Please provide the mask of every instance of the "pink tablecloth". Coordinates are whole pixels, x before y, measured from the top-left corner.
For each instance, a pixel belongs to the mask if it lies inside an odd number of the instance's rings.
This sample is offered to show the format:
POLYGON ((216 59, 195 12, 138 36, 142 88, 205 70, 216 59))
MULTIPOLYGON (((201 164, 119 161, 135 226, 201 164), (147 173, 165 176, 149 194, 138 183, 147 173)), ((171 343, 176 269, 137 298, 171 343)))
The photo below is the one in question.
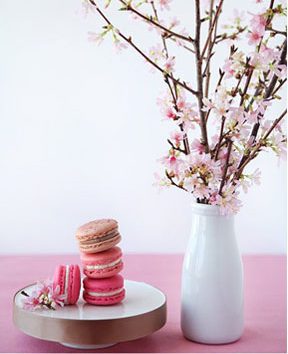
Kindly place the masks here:
MULTIPOLYGON (((286 256, 244 256, 245 288, 245 330, 241 339, 232 344, 213 346, 194 343, 182 338, 180 327, 180 280, 182 256, 176 255, 126 255, 124 274, 126 278, 150 283, 163 290, 168 298, 168 319, 165 327, 148 337, 133 341, 119 344, 100 351, 109 353, 114 352, 154 352, 183 352, 214 353, 257 352, 268 353, 277 352, 286 353, 286 256)), ((0 352, 79 352, 79 351, 66 348, 57 343, 39 340, 28 336, 19 331, 12 323, 12 303, 13 295, 18 289, 39 279, 43 279, 52 274, 55 266, 60 263, 80 262, 78 256, 58 256, 4 256, 0 257, 1 270, 0 275, 0 352)))

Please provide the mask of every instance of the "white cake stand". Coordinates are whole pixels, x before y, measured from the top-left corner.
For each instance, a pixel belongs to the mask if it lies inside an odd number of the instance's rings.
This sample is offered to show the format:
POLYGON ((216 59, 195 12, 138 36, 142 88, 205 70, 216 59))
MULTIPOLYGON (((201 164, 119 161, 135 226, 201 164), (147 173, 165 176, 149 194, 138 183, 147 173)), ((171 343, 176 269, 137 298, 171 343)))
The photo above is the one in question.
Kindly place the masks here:
POLYGON ((113 345, 120 342, 132 340, 146 336, 158 330, 163 327, 166 321, 166 299, 164 293, 148 284, 126 280, 125 282, 126 296, 122 303, 111 306, 95 306, 85 303, 81 298, 76 305, 66 306, 55 311, 51 310, 43 310, 29 311, 23 309, 21 291, 31 294, 35 284, 26 287, 18 291, 14 296, 13 317, 14 323, 20 330, 29 335, 41 339, 58 342, 69 347, 81 349, 98 349, 113 345))

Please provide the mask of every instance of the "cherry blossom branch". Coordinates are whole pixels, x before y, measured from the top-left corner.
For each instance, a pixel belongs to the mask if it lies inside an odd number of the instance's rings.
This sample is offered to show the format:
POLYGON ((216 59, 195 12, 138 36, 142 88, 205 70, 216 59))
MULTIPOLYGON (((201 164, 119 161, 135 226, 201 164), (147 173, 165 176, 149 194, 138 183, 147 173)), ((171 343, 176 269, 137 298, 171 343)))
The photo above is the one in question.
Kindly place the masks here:
POLYGON ((196 14, 195 23, 196 28, 195 33, 195 41, 194 43, 196 55, 197 79, 197 89, 198 93, 197 95, 199 112, 200 116, 200 125, 202 138, 202 142, 205 148, 205 152, 208 153, 209 151, 209 145, 208 140, 206 123, 205 114, 203 110, 203 88, 202 65, 202 59, 200 51, 200 43, 201 27, 200 4, 200 0, 195 0, 195 16, 196 14))
MULTIPOLYGON (((195 54, 195 50, 181 43, 180 45, 182 49, 183 48, 192 53, 195 54)), ((172 40, 174 42, 176 42, 176 39, 172 37, 167 36, 166 38, 172 40)))
POLYGON ((137 15, 137 16, 150 23, 154 26, 159 28, 165 32, 163 33, 169 34, 169 35, 191 43, 195 42, 194 41, 191 37, 188 37, 180 34, 174 31, 173 31, 162 25, 158 22, 154 21, 152 17, 148 17, 137 10, 133 7, 132 8, 131 3, 127 3, 127 2, 123 0, 119 0, 126 8, 128 10, 132 12, 137 15))
POLYGON ((276 96, 275 95, 281 88, 286 82, 287 80, 287 76, 285 79, 281 80, 281 82, 279 84, 271 94, 272 97, 276 96))
POLYGON ((240 178, 243 171, 246 166, 251 160, 255 158, 261 147, 266 145, 266 141, 272 132, 280 122, 285 116, 287 113, 287 109, 285 109, 285 110, 274 122, 259 141, 254 147, 251 152, 247 158, 237 170, 232 180, 234 182, 240 178))
MULTIPOLYGON (((218 142, 214 148, 214 151, 216 148, 216 152, 214 157, 215 161, 219 158, 218 157, 220 150, 222 146, 226 144, 224 140, 224 144, 222 144, 223 139, 228 136, 230 132, 229 130, 224 135, 224 129, 226 118, 225 116, 222 116, 219 138, 218 142)), ((245 74, 245 70, 244 69, 238 80, 236 87, 231 91, 231 95, 232 97, 229 102, 229 104, 231 104, 233 100, 233 98, 237 95, 242 79, 243 78, 245 74)), ((235 46, 231 46, 230 51, 230 57, 238 50, 233 47, 235 46)), ((251 58, 247 58, 245 65, 245 67, 248 67, 250 59, 251 58)), ((222 78, 224 76, 224 72, 223 74, 222 78)))
POLYGON ((168 140, 167 138, 167 142, 171 145, 172 149, 178 151, 182 153, 187 154, 186 149, 185 150, 180 148, 181 147, 176 147, 169 138, 168 140))
MULTIPOLYGON (((185 83, 185 81, 181 81, 180 79, 177 79, 172 75, 167 72, 147 56, 132 40, 132 39, 129 35, 129 37, 125 36, 122 32, 117 29, 117 34, 136 51, 148 62, 155 68, 163 74, 170 78, 172 81, 188 91, 194 95, 198 95, 198 92, 194 90, 185 83)), ((88 0, 95 8, 99 15, 104 19, 107 24, 113 28, 115 28, 108 18, 105 15, 94 1, 95 0, 88 0)))
POLYGON ((286 37, 287 37, 287 32, 278 30, 277 29, 273 29, 272 27, 270 28, 269 28, 266 30, 273 32, 273 34, 277 34, 282 35, 286 37))
MULTIPOLYGON (((205 97, 208 97, 209 90, 210 74, 211 76, 210 69, 210 65, 211 59, 213 54, 212 53, 213 46, 215 42, 216 34, 215 32, 214 37, 214 43, 212 41, 212 36, 210 36, 208 47, 207 61, 206 66, 203 73, 203 77, 207 76, 206 77, 205 86, 205 97)), ((214 0, 210 0, 209 20, 209 28, 211 28, 212 24, 213 14, 214 0)), ((216 26, 215 24, 215 28, 216 30, 216 26)))
MULTIPOLYGON (((161 35, 163 46, 165 53, 166 58, 167 60, 169 56, 168 51, 167 45, 164 34, 161 34, 161 35)), ((159 23, 159 19, 157 10, 153 0, 151 0, 151 4, 155 17, 157 21, 157 23, 159 23)))
POLYGON ((187 191, 187 189, 181 185, 178 185, 169 174, 167 170, 165 170, 166 177, 170 180, 171 184, 172 185, 181 189, 185 191, 187 191))
POLYGON ((215 159, 215 161, 218 159, 219 151, 220 153, 221 143, 223 139, 223 135, 225 122, 225 116, 222 116, 222 118, 220 130, 219 139, 217 145, 216 151, 214 159, 215 159))
MULTIPOLYGON (((264 99, 268 99, 271 95, 278 81, 278 75, 274 74, 270 82, 270 83, 265 92, 264 99)), ((258 121, 254 125, 251 132, 249 139, 250 143, 254 143, 256 139, 258 131, 260 127, 260 123, 259 121, 263 116, 260 112, 259 114, 258 121)), ((285 41, 281 54, 280 58, 279 63, 278 65, 282 65, 287 62, 286 61, 287 51, 287 41, 285 41)), ((246 155, 244 154, 242 158, 238 167, 239 168, 243 165, 248 158, 250 154, 246 155)))
POLYGON ((214 29, 215 24, 216 25, 218 18, 219 15, 223 5, 224 0, 220 0, 219 4, 216 11, 212 24, 209 30, 207 38, 204 46, 202 51, 201 58, 202 60, 205 55, 206 50, 209 44, 209 42, 211 39, 212 34, 214 29))
MULTIPOLYGON (((177 85, 174 85, 174 91, 167 76, 165 76, 164 79, 168 86, 172 97, 175 109, 178 113, 177 98, 177 85)), ((183 138, 184 150, 179 148, 177 150, 187 155, 190 153, 190 150, 188 138, 187 134, 184 131, 183 124, 180 124, 180 130, 185 133, 184 134, 183 138)), ((165 53, 165 54, 167 60, 169 56, 168 49, 165 37, 161 35, 163 46, 165 53)), ((151 5, 156 19, 159 23, 158 13, 155 5, 153 0, 151 0, 151 5)), ((168 140, 168 142, 171 146, 171 141, 168 140)))
POLYGON ((215 44, 217 44, 223 41, 231 39, 234 40, 236 39, 238 35, 245 31, 247 27, 239 27, 238 30, 233 33, 229 35, 226 34, 226 33, 219 35, 217 35, 215 42, 215 44))
MULTIPOLYGON (((218 88, 221 84, 225 74, 225 72, 220 69, 219 70, 219 77, 218 81, 216 85, 215 91, 214 92, 216 93, 218 89, 218 88)), ((211 112, 211 107, 207 112, 205 116, 205 121, 207 125, 207 123, 208 119, 211 112)))
POLYGON ((229 165, 229 161, 231 153, 233 143, 232 140, 228 140, 227 152, 226 159, 223 171, 221 182, 219 190, 219 194, 222 195, 222 191, 225 184, 227 173, 229 165))

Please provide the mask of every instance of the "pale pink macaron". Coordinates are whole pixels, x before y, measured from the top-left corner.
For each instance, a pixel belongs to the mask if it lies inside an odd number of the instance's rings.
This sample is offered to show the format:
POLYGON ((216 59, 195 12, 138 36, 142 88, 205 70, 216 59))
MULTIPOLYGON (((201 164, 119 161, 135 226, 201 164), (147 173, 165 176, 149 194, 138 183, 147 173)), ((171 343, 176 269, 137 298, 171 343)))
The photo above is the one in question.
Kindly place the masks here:
POLYGON ((112 277, 100 279, 95 279, 86 277, 83 282, 84 286, 83 299, 88 303, 94 305, 113 305, 119 303, 125 298, 124 280, 122 276, 118 274, 112 277))
POLYGON ((110 219, 100 219, 85 224, 78 228, 76 232, 76 237, 78 241, 79 245, 80 251, 86 253, 94 253, 101 252, 108 249, 113 247, 121 241, 121 237, 118 230, 118 224, 116 220, 110 219))
POLYGON ((105 278, 113 276, 119 273, 123 268, 123 263, 121 258, 122 256, 122 252, 120 248, 116 246, 105 251, 91 254, 81 253, 81 259, 83 268, 83 272, 87 277, 94 278, 105 278))
POLYGON ((78 265, 59 265, 55 270, 53 284, 54 290, 58 285, 60 288, 60 294, 64 296, 64 305, 73 305, 78 301, 80 292, 81 282, 80 269, 78 265))

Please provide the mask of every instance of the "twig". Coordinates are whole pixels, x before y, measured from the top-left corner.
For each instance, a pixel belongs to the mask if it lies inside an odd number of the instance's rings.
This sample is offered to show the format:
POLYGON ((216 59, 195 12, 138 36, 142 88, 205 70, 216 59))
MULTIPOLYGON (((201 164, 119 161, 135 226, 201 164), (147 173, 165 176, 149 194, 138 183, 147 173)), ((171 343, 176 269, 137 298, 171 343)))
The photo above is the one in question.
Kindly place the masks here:
POLYGON ((228 35, 225 33, 221 35, 218 35, 216 41, 215 39, 215 44, 217 44, 221 42, 226 40, 231 39, 233 40, 237 38, 238 35, 245 31, 247 27, 241 27, 237 29, 237 31, 229 35, 228 35))
POLYGON ((183 186, 176 184, 178 183, 175 183, 173 179, 169 174, 167 170, 165 172, 167 178, 170 180, 171 184, 172 185, 177 187, 185 191, 189 191, 184 187, 183 186))
POLYGON ((272 97, 276 94, 285 83, 287 80, 287 76, 286 78, 282 80, 279 84, 271 94, 272 97))
MULTIPOLYGON (((192 53, 195 54, 195 50, 181 43, 181 44, 178 45, 182 48, 183 48, 192 53)), ((176 39, 173 37, 168 36, 164 38, 169 39, 173 41, 174 42, 176 42, 176 39)))
POLYGON ((178 151, 182 153, 186 154, 186 150, 179 148, 181 147, 176 147, 171 141, 170 139, 167 139, 168 142, 174 150, 178 151))
POLYGON ((275 34, 283 35, 283 36, 287 37, 287 32, 278 30, 276 29, 271 28, 267 28, 267 30, 273 32, 275 34))

